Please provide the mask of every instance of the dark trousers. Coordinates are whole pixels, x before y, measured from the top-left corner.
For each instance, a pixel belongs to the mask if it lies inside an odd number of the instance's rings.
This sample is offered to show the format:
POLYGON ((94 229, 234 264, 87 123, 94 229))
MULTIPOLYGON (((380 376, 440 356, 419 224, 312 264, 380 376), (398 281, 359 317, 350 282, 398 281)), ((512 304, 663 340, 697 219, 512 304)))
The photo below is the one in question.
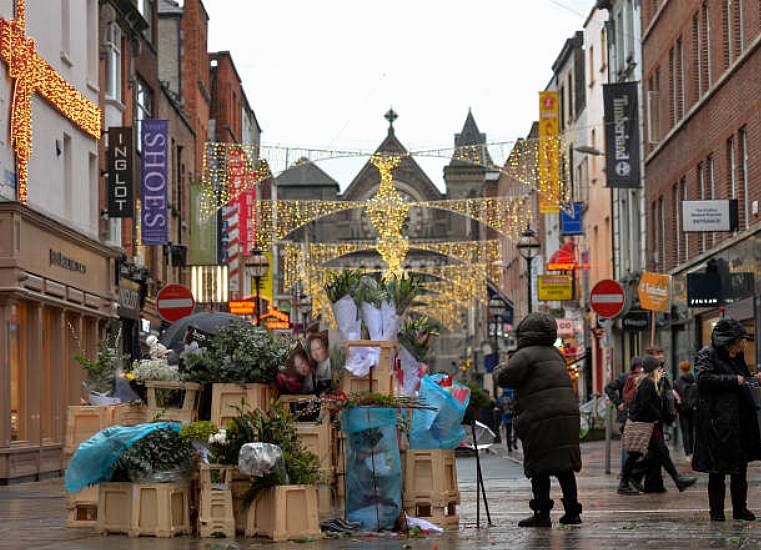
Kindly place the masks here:
POLYGON ((505 437, 506 441, 505 442, 509 451, 515 448, 515 443, 513 435, 512 423, 505 423, 503 425, 505 429, 505 437))
MULTIPOLYGON (((747 466, 744 465, 739 473, 730 475, 730 488, 733 512, 740 512, 745 510, 747 505, 747 466)), ((709 476, 708 489, 710 513, 723 513, 724 509, 725 491, 725 474, 717 474, 711 473, 709 476)))
POLYGON ((679 414, 680 428, 681 426, 683 445, 685 454, 689 456, 693 453, 694 445, 694 427, 692 413, 684 411, 679 414))
POLYGON ((675 482, 678 479, 679 475, 671 458, 670 453, 661 432, 651 438, 648 447, 648 451, 644 459, 640 460, 642 456, 640 453, 631 453, 625 462, 622 474, 622 481, 628 482, 633 478, 640 478, 644 475, 649 475, 651 477, 659 477, 660 469, 662 466, 675 482))
MULTIPOLYGON (((553 502, 550 498, 550 475, 534 475, 531 480, 533 496, 534 496, 535 509, 539 511, 548 511, 553 507, 553 502)), ((564 500, 566 504, 571 503, 575 504, 577 501, 577 487, 574 471, 569 471, 554 476, 557 478, 561 488, 564 500)))

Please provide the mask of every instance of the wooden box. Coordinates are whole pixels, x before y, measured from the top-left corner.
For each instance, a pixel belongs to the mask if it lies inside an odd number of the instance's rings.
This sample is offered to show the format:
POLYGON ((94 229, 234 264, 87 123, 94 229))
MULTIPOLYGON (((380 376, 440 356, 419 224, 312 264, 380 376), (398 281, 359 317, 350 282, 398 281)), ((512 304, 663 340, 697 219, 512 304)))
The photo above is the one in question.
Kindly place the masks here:
POLYGON ((129 534, 130 530, 132 511, 133 483, 100 483, 98 491, 98 497, 96 529, 98 533, 105 534, 119 533, 129 534))
POLYGON ((75 494, 66 494, 65 501, 67 514, 66 525, 73 528, 82 527, 96 527, 97 520, 98 500, 98 494, 99 486, 95 485, 86 488, 75 494))
POLYGON ((133 493, 129 536, 151 536, 167 538, 190 533, 191 529, 189 513, 190 487, 187 483, 141 483, 132 485, 133 493))
POLYGON ((233 466, 226 465, 202 464, 200 466, 200 499, 198 517, 198 529, 200 536, 204 538, 221 536, 234 538, 236 533, 231 487, 233 479, 233 466))
POLYGON ((257 496, 255 502, 249 509, 246 527, 246 536, 253 536, 260 535, 271 539, 275 542, 308 538, 319 538, 321 534, 319 519, 316 487, 305 485, 284 485, 274 487, 261 491, 257 496))
POLYGON ((122 403, 124 404, 115 405, 111 407, 111 418, 110 425, 117 426, 133 426, 148 422, 147 406, 140 404, 122 403))
POLYGON ((306 449, 314 453, 319 459, 321 470, 333 470, 333 452, 331 444, 333 440, 333 426, 326 418, 320 423, 296 423, 296 429, 300 440, 306 449))
POLYGON ((69 406, 67 410, 67 426, 66 430, 64 452, 67 454, 72 454, 76 451, 80 444, 110 425, 111 419, 111 412, 109 406, 69 406))
POLYGON ((145 385, 147 390, 147 421, 174 421, 185 424, 197 421, 197 406, 199 394, 200 384, 166 381, 147 381, 145 385), (169 392, 179 392, 181 396, 182 406, 167 406, 166 401, 169 392))
POLYGON ((342 375, 341 388, 345 393, 358 393, 369 392, 387 394, 395 393, 395 383, 393 369, 393 360, 398 346, 397 342, 364 340, 353 340, 343 343, 346 348, 365 347, 380 348, 380 355, 379 364, 371 369, 369 375, 362 377, 357 377, 344 370, 342 375))
POLYGON ((414 506, 419 502, 430 504, 436 507, 443 507, 453 502, 460 503, 454 449, 408 449, 404 454, 404 505, 414 506))
POLYGON ((261 409, 268 412, 274 396, 273 390, 267 384, 230 384, 214 383, 212 387, 211 422, 221 428, 225 428, 229 419, 239 416, 238 409, 242 406, 243 401, 246 405, 245 410, 261 409))

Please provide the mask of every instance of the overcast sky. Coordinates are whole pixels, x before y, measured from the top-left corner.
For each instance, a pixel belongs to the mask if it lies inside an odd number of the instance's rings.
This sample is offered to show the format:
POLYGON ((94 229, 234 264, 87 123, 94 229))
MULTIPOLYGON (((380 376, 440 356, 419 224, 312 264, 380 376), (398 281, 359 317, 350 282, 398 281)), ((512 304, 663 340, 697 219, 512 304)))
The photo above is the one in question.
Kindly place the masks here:
MULTIPOLYGON (((209 14, 209 51, 231 50, 246 92, 263 130, 263 144, 375 150, 386 134, 387 123, 382 116, 391 105, 400 116, 395 124, 397 136, 409 150, 453 146, 453 134, 460 131, 470 106, 479 126, 490 141, 513 140, 526 134, 537 113, 537 93, 551 78, 551 66, 567 38, 581 28, 595 0, 387 0, 383 2, 363 0, 285 0, 265 1, 243 0, 203 0, 209 14)), ((358 166, 332 160, 321 164, 345 189, 358 166)), ((440 160, 419 162, 437 185, 442 185, 440 160)))

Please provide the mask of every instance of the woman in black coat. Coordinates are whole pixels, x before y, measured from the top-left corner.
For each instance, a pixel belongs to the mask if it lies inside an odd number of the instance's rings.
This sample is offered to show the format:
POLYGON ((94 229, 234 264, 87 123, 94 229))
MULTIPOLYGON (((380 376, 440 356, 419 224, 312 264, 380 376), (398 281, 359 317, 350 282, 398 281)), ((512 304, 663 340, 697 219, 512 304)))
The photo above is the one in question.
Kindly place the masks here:
POLYGON ((533 496, 530 505, 534 515, 518 523, 523 527, 551 527, 550 512, 554 503, 550 498, 550 476, 556 476, 562 488, 565 513, 560 519, 561 524, 580 524, 582 507, 578 502, 575 475, 581 468, 581 457, 579 443, 580 417, 576 397, 564 358, 554 345, 557 338, 557 326, 554 318, 546 314, 532 313, 525 317, 517 328, 517 349, 507 365, 496 372, 498 386, 516 389, 517 396, 515 411, 514 428, 523 445, 525 475, 531 479, 533 496))
POLYGON ((695 430, 695 443, 692 464, 694 470, 709 473, 708 487, 710 514, 711 521, 724 521, 725 476, 729 474, 731 478, 730 485, 734 519, 752 521, 756 516, 747 509, 747 463, 761 458, 761 437, 751 390, 746 384, 746 379, 751 377, 743 356, 744 340, 750 338, 742 325, 734 319, 726 318, 717 322, 712 334, 712 345, 704 348, 698 352, 695 362, 695 369, 698 391, 695 430))

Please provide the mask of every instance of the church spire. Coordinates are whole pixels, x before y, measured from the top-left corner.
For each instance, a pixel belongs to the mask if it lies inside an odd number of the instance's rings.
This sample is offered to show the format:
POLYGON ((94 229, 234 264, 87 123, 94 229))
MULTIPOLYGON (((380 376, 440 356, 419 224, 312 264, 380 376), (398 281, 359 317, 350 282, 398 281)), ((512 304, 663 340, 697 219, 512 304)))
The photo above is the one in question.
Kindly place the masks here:
POLYGON ((389 122, 388 135, 394 135, 394 129, 393 125, 395 120, 398 118, 398 114, 394 111, 392 107, 390 107, 389 111, 385 113, 384 118, 389 122))

